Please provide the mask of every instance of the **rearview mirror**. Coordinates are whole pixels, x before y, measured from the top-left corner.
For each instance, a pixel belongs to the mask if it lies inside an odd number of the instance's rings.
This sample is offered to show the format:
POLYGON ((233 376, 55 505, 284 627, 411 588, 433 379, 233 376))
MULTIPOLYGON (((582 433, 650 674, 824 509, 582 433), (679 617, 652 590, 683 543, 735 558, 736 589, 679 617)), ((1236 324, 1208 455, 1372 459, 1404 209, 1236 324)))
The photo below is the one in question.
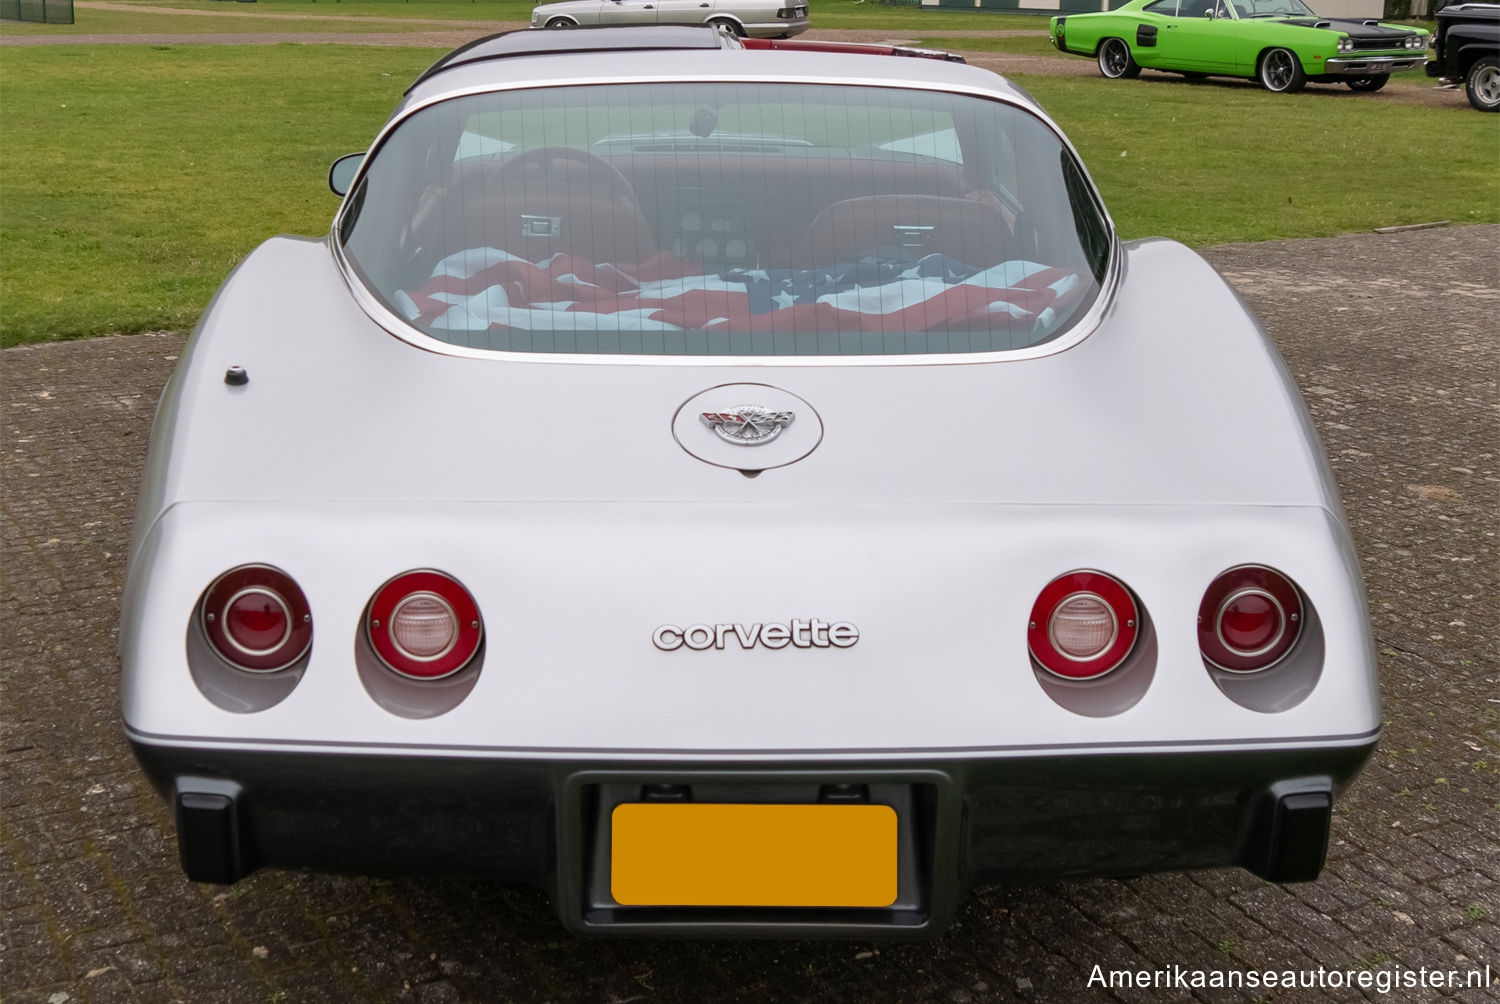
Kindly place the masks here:
POLYGON ((341 157, 334 162, 329 170, 328 181, 329 187, 335 194, 342 196, 346 195, 361 164, 365 155, 362 151, 341 157))

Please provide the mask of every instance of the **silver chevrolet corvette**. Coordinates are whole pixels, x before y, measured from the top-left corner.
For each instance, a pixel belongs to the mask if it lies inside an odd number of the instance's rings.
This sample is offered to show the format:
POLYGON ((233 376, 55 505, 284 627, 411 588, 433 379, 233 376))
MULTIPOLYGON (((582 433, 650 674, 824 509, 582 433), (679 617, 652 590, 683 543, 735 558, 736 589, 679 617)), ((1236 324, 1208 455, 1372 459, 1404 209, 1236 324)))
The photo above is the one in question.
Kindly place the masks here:
POLYGON ((273 237, 237 267, 209 307, 162 398, 139 506, 120 635, 125 725, 141 764, 174 808, 184 871, 195 881, 233 882, 259 866, 470 873, 547 888, 564 925, 591 933, 908 936, 942 931, 965 887, 1020 878, 1238 866, 1275 881, 1312 880, 1323 865, 1333 803, 1370 754, 1380 727, 1372 645, 1352 542, 1314 431, 1278 354, 1229 286, 1196 253, 1165 239, 1122 242, 1074 149, 1030 96, 990 72, 891 48, 744 42, 712 29, 683 27, 510 33, 477 41, 427 70, 365 152, 339 161, 329 181, 345 197, 326 238, 273 237))

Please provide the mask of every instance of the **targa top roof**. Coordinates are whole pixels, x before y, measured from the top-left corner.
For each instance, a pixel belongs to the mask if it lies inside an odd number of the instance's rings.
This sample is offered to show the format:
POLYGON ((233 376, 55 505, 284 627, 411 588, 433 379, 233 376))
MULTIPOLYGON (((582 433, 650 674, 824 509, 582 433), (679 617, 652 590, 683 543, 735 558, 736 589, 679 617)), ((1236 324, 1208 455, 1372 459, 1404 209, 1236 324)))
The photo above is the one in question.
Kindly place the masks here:
POLYGON ((421 74, 405 92, 409 95, 419 85, 439 73, 457 66, 483 61, 519 56, 610 51, 683 50, 710 50, 724 48, 729 39, 715 27, 707 25, 646 25, 633 26, 586 27, 563 31, 521 29, 482 37, 445 55, 421 74))

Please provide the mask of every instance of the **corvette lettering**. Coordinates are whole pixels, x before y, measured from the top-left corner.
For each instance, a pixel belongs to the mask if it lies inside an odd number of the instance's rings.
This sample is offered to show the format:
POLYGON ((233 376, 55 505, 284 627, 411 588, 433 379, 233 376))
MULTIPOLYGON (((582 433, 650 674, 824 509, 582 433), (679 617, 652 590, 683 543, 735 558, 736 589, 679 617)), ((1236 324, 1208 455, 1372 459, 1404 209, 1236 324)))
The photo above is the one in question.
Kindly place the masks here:
POLYGON ((658 627, 652 634, 653 645, 663 651, 673 651, 684 647, 696 651, 723 649, 732 641, 742 649, 752 649, 758 645, 771 649, 783 649, 789 644, 797 648, 850 648, 860 640, 859 628, 848 622, 825 622, 814 618, 805 621, 795 619, 788 623, 718 624, 696 624, 685 627, 666 625, 658 627))

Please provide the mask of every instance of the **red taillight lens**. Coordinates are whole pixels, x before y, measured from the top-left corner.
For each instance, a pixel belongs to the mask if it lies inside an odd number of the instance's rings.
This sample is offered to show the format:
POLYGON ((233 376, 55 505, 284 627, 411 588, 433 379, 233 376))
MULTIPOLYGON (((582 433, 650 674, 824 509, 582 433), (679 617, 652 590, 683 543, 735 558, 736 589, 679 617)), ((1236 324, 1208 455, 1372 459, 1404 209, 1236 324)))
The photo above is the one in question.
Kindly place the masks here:
POLYGON ((1303 604, 1299 590, 1287 577, 1270 568, 1248 565, 1230 569, 1217 577, 1204 594, 1198 614, 1199 644, 1204 657, 1215 666, 1233 672, 1255 672, 1269 667, 1280 661, 1296 643, 1304 621, 1303 604))
POLYGON ((403 676, 426 680, 446 677, 464 668, 477 653, 482 636, 482 625, 476 603, 466 589, 451 577, 438 571, 424 570, 401 574, 381 587, 372 599, 367 616, 367 633, 372 647, 386 665, 403 676))
POLYGON ((1139 611, 1131 592, 1117 580, 1098 571, 1079 570, 1056 578, 1041 591, 1032 609, 1028 632, 1029 650, 1040 665, 1056 675, 1071 679, 1094 679, 1118 667, 1132 650, 1139 631, 1139 611))
POLYGON ((291 629, 291 615, 285 602, 278 593, 263 587, 249 587, 235 595, 224 607, 223 625, 229 641, 240 652, 263 653, 273 651, 286 641, 291 629))
POLYGON ((244 565, 223 573, 207 590, 200 605, 203 632, 217 653, 236 668, 253 672, 271 672, 286 668, 299 660, 310 647, 312 636, 312 620, 309 606, 303 592, 285 572, 267 565, 244 565))

